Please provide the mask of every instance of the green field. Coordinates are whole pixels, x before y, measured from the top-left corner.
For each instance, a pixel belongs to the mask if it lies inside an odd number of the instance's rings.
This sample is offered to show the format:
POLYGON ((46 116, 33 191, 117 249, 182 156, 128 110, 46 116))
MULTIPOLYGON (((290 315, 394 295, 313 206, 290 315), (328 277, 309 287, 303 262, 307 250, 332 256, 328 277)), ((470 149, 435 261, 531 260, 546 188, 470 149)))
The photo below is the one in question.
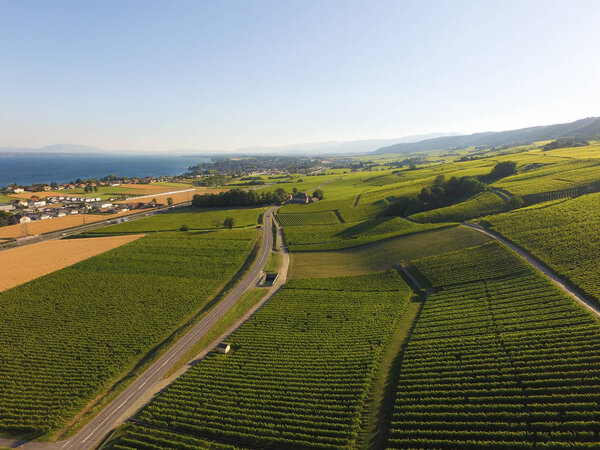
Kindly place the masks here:
POLYGON ((59 430, 89 402, 104 391, 119 377, 130 370, 178 328, 200 311, 235 274, 243 265, 255 243, 256 230, 235 230, 200 234, 188 233, 163 233, 146 237, 9 290, 0 293, 0 362, 0 434, 43 434, 59 430))
POLYGON ((590 194, 570 200, 554 202, 539 207, 523 209, 500 215, 486 217, 480 222, 524 248, 583 291, 590 298, 600 304, 600 272, 598 264, 598 256, 600 252, 600 194, 590 194))
POLYGON ((506 207, 506 202, 497 195, 486 190, 463 202, 453 205, 411 215, 409 218, 418 222, 461 222, 485 215, 493 214, 503 211, 506 207))
POLYGON ((284 233, 289 249, 295 252, 333 250, 354 247, 389 238, 450 226, 449 224, 416 224, 398 217, 386 217, 366 221, 325 226, 306 226, 284 227, 284 233))
MULTIPOLYGON (((219 220, 221 224, 228 217, 234 218, 234 227, 247 227, 259 224, 259 217, 267 208, 209 209, 205 209, 189 207, 189 208, 176 209, 167 213, 158 214, 147 218, 125 222, 91 231, 86 234, 98 234, 103 235, 107 234, 148 233, 160 231, 174 231, 179 230, 182 225, 187 225, 190 230, 212 230, 216 229, 214 219, 219 220)), ((223 225, 219 225, 220 230, 223 225)))
POLYGON ((543 165, 535 167, 513 176, 505 178, 493 184, 494 186, 505 189, 514 194, 525 195, 573 188, 587 185, 591 183, 600 181, 600 160, 596 159, 591 159, 587 160, 569 160, 562 162, 543 165))
POLYGON ((297 448, 348 448, 354 444, 359 432, 367 393, 386 345, 407 307, 411 292, 397 274, 386 273, 348 281, 333 279, 330 291, 325 280, 304 280, 292 288, 284 287, 257 313, 228 339, 234 352, 224 355, 213 353, 176 381, 135 416, 139 426, 124 431, 108 448, 155 448, 159 446, 179 447, 185 441, 194 445, 211 438, 254 447, 297 448), (154 427, 162 427, 161 435, 157 435, 154 427), (381 280, 391 290, 383 290, 381 280), (340 290, 347 283, 352 289, 340 290), (379 289, 373 296, 372 289, 379 289))
POLYGON ((306 226, 339 224, 340 220, 334 211, 325 211, 321 212, 316 212, 294 213, 290 214, 282 213, 276 214, 282 226, 306 226))
POLYGON ((424 274, 431 275, 431 283, 444 288, 428 297, 402 357, 388 446, 395 448, 493 448, 497 449, 556 448, 596 448, 600 426, 600 411, 597 364, 600 360, 600 323, 548 280, 523 264, 519 257, 501 247, 486 245, 476 249, 415 261, 424 274), (499 249, 506 254, 500 258, 508 263, 512 259, 514 264, 496 265, 499 249), (464 263, 474 255, 482 269, 464 263), (444 265, 448 274, 440 277, 441 269, 444 265), (489 261, 483 263, 487 251, 489 261))
POLYGON ((486 235, 469 228, 461 226, 407 235, 354 248, 350 248, 341 250, 292 253, 291 278, 304 278, 355 275, 383 271, 392 268, 400 262, 482 244, 490 240, 486 235))

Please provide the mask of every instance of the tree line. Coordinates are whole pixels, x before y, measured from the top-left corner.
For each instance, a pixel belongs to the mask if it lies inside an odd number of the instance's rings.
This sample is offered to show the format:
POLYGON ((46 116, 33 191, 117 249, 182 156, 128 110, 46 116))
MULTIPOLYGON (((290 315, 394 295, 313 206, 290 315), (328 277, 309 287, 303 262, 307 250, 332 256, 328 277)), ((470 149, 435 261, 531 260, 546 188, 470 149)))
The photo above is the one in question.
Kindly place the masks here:
POLYGON ((287 198, 287 193, 283 188, 279 188, 273 191, 259 193, 252 190, 247 191, 238 188, 216 194, 206 194, 194 195, 192 201, 192 205, 198 207, 218 207, 241 206, 257 206, 282 203, 287 198))

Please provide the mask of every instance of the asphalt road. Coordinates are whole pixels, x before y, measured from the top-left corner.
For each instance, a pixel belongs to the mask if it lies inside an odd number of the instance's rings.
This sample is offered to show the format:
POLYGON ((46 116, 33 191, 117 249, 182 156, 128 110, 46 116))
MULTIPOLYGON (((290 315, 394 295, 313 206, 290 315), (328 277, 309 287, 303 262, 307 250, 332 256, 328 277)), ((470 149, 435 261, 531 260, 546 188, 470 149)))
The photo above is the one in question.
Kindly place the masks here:
POLYGON ((69 439, 53 443, 35 442, 22 442, 0 438, 0 445, 12 448, 37 449, 72 449, 83 450, 92 449, 114 428, 127 418, 122 416, 159 381, 193 346, 241 297, 248 289, 256 285, 270 256, 273 242, 272 219, 274 208, 270 208, 265 214, 262 227, 263 231, 263 242, 258 256, 251 268, 239 283, 232 289, 230 293, 211 310, 201 320, 173 345, 154 363, 119 395, 84 427, 69 439))
POLYGON ((516 252, 537 270, 554 282, 558 287, 575 300, 582 304, 588 310, 598 317, 600 317, 600 311, 597 306, 568 286, 566 282, 549 268, 514 244, 498 235, 487 230, 486 230, 478 225, 467 223, 462 223, 465 225, 491 237, 496 240, 504 244, 516 252))

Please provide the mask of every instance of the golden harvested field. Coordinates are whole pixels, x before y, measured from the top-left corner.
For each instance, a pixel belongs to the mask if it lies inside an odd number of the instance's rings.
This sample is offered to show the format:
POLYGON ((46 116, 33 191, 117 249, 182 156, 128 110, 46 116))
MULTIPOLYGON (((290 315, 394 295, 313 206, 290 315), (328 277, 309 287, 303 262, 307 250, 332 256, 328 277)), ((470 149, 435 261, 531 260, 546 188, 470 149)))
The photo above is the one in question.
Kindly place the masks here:
MULTIPOLYGON (((200 188, 190 191, 180 192, 169 194, 145 194, 148 196, 139 200, 143 202, 148 202, 152 200, 152 198, 156 198, 158 204, 167 205, 167 198, 172 197, 174 204, 183 203, 192 200, 193 196, 197 194, 199 195, 209 193, 216 194, 220 192, 228 190, 229 189, 213 189, 200 188)), ((133 198, 132 200, 127 200, 116 202, 118 203, 125 204, 134 202, 133 198)))
POLYGON ((76 263, 83 260, 125 244, 145 235, 133 235, 95 238, 88 238, 47 241, 1 251, 0 252, 0 265, 5 273, 9 273, 10 277, 0 277, 0 292, 76 263))
POLYGON ((78 226, 84 224, 84 219, 86 224, 112 219, 134 213, 140 211, 129 211, 124 213, 105 215, 84 214, 72 215, 44 220, 33 221, 26 224, 19 224, 0 227, 0 239, 7 239, 23 237, 26 235, 35 235, 48 232, 57 231, 78 226))

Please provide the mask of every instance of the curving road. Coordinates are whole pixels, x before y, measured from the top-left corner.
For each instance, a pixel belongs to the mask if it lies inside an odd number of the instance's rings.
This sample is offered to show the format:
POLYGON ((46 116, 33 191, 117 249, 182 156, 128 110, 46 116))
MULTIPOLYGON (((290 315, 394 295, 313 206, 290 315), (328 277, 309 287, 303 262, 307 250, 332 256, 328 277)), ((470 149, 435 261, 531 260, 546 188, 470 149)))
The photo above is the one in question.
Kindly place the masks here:
POLYGON ((521 256, 538 271, 547 277, 562 290, 571 297, 582 305, 591 312, 598 317, 600 317, 600 311, 597 306, 568 286, 566 282, 549 268, 516 245, 500 236, 485 229, 479 225, 463 222, 462 224, 478 231, 502 243, 519 254, 521 256))
POLYGON ((73 449, 82 450, 93 449, 108 433, 125 420, 124 414, 134 406, 139 400, 144 398, 163 377, 193 346, 241 297, 248 289, 254 287, 260 279, 261 273, 270 256, 273 243, 272 222, 274 207, 265 212, 263 223, 263 240, 259 255, 248 272, 232 291, 211 310, 192 328, 174 344, 154 363, 84 427, 73 436, 66 440, 52 443, 40 442, 27 442, 0 438, 0 446, 12 448, 37 449, 73 449))

